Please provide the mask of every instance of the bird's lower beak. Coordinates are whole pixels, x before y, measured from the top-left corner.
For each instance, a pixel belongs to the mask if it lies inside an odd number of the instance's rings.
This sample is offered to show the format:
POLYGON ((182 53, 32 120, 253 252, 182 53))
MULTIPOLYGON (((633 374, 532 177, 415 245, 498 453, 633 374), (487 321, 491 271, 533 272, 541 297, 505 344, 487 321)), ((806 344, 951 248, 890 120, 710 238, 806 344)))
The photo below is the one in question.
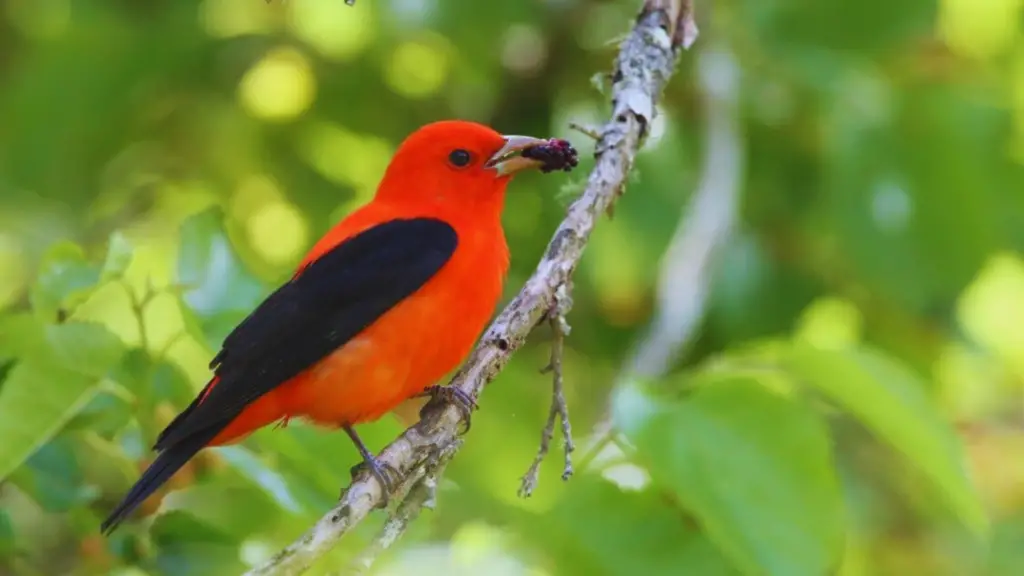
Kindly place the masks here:
POLYGON ((525 136, 510 135, 505 137, 505 145, 500 149, 487 161, 486 166, 495 169, 499 176, 507 176, 525 169, 538 168, 543 164, 540 160, 521 157, 521 152, 525 149, 546 143, 546 140, 525 136))

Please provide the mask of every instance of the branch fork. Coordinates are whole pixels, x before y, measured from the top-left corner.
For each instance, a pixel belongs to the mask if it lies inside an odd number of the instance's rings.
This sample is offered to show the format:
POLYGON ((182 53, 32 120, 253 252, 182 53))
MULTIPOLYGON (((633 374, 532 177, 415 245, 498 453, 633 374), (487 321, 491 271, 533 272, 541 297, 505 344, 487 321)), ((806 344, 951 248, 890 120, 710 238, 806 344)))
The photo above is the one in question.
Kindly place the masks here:
POLYGON ((552 373, 552 399, 546 424, 542 431, 540 445, 536 456, 525 474, 521 479, 521 485, 518 491, 519 497, 529 498, 537 486, 540 466, 550 449, 550 444, 553 439, 556 420, 560 419, 564 446, 564 464, 562 479, 568 481, 573 474, 571 454, 576 449, 572 437, 567 403, 564 394, 562 359, 564 348, 564 341, 571 329, 565 317, 572 305, 569 281, 555 290, 554 301, 546 314, 553 333, 550 362, 545 368, 541 369, 542 374, 552 373))

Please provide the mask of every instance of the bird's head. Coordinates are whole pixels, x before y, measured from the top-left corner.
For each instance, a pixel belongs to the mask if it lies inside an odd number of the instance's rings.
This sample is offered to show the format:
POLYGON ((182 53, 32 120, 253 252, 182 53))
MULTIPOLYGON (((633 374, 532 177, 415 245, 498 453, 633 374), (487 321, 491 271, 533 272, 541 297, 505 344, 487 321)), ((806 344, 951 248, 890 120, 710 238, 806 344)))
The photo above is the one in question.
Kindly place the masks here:
POLYGON ((532 137, 503 135, 484 125, 467 121, 448 120, 425 125, 408 136, 399 147, 388 167, 377 193, 378 199, 421 202, 470 208, 490 206, 500 210, 508 182, 515 173, 528 169, 545 167, 545 160, 525 157, 522 151, 547 144, 547 140, 532 137))

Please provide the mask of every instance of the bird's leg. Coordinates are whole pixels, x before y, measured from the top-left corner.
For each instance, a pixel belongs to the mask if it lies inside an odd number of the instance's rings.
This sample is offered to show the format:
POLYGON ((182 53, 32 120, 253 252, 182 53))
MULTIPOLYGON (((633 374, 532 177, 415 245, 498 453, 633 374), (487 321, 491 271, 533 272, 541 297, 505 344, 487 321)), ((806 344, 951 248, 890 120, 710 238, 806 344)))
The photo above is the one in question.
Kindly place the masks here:
POLYGON ((388 507, 391 491, 395 488, 400 478, 400 472, 393 467, 377 459, 368 449, 351 425, 346 424, 342 427, 355 445, 364 461, 352 467, 350 471, 353 477, 357 476, 363 467, 367 467, 380 484, 382 491, 382 500, 381 507, 388 507))
POLYGON ((431 399, 421 410, 420 415, 422 419, 425 410, 432 404, 439 402, 445 402, 453 404, 459 409, 462 414, 465 425, 464 433, 470 429, 472 412, 477 408, 477 403, 471 396, 455 386, 447 386, 435 385, 429 387, 417 396, 421 397, 425 396, 431 399))

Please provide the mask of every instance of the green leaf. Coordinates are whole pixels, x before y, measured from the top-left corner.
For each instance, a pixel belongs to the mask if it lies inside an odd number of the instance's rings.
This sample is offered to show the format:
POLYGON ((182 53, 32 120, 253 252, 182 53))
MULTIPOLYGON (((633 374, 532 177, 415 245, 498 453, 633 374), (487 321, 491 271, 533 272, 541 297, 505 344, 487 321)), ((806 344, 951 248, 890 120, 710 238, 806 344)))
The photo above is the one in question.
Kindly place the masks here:
MULTIPOLYGON (((178 281, 186 287, 182 298, 199 317, 203 333, 212 349, 218 347, 226 335, 258 304, 265 294, 264 286, 247 271, 239 260, 222 225, 223 216, 218 208, 212 208, 194 215, 185 220, 181 228, 178 264, 178 281)), ((186 315, 186 327, 190 321, 186 315)))
POLYGON ((42 259, 37 280, 30 293, 30 299, 33 307, 39 316, 46 319, 56 318, 59 310, 73 307, 85 300, 101 279, 100 269, 86 260, 83 250, 76 244, 66 241, 57 243, 50 248, 42 259))
POLYGON ((228 463, 244 476, 260 488, 283 509, 293 513, 300 513, 301 507, 286 480, 280 473, 264 463, 250 451, 240 446, 221 447, 220 453, 228 463))
POLYGON ((152 397, 153 401, 170 401, 176 405, 187 406, 194 398, 196 391, 187 376, 177 364, 162 359, 156 361, 149 379, 141 382, 142 386, 151 388, 148 392, 152 397))
POLYGON ((116 230, 109 238, 106 258, 101 271, 101 277, 104 279, 110 279, 122 276, 130 264, 132 259, 133 246, 122 232, 116 230))
MULTIPOLYGON (((184 510, 173 510, 162 513, 155 519, 151 527, 150 534, 158 552, 155 558, 150 559, 146 562, 152 574, 180 575, 201 574, 239 574, 245 569, 239 557, 239 545, 243 538, 251 535, 247 532, 243 537, 228 534, 184 510)), ((175 493, 170 493, 167 498, 173 497, 175 493)))
POLYGON ((23 360, 13 368, 0 393, 0 436, 6 440, 0 446, 0 479, 5 478, 62 428, 64 424, 92 398, 96 390, 96 380, 59 366, 36 360, 23 360))
POLYGON ((625 491, 605 480, 591 476, 581 476, 573 479, 573 486, 556 506, 539 517, 526 514, 519 523, 521 536, 551 557, 558 567, 556 573, 626 575, 637 574, 691 574, 705 576, 723 576, 736 574, 735 570, 716 547, 696 529, 681 510, 673 508, 657 490, 625 491))
POLYGON ((115 370, 113 377, 120 383, 132 394, 138 397, 145 398, 151 393, 152 384, 153 360, 148 352, 140 348, 135 348, 127 351, 122 357, 121 361, 115 370))
POLYGON ((33 354, 45 349, 45 334, 43 324, 31 312, 24 312, 7 315, 0 317, 0 358, 18 358, 33 354))
POLYGON ((1012 576, 1020 574, 1021 568, 1024 564, 1024 515, 1018 509, 1017 516, 1001 520, 994 528, 991 549, 986 569, 984 573, 985 576, 1012 576))
MULTIPOLYGON (((60 437, 68 436, 74 440, 73 448, 85 482, 104 488, 106 494, 112 487, 126 490, 139 478, 139 462, 126 452, 121 444, 90 430, 73 434, 65 434, 60 437)), ((90 532, 96 527, 91 523, 89 527, 90 532)))
POLYGON ((158 555, 153 560, 149 574, 159 574, 171 576, 190 576, 196 574, 239 574, 247 569, 240 559, 238 543, 223 544, 195 540, 183 543, 173 542, 160 546, 158 555))
MULTIPOLYGON (((137 408, 134 402, 130 401, 131 395, 123 388, 121 393, 117 394, 107 391, 100 391, 89 400, 86 404, 65 426, 65 430, 77 430, 86 429, 105 436, 112 436, 123 429, 129 423, 137 408)), ((116 387, 116 383, 107 380, 103 386, 116 387)))
POLYGON ((62 436, 54 439, 41 447, 20 467, 10 477, 11 482, 28 495, 45 510, 53 513, 66 512, 77 504, 91 500, 96 494, 95 488, 83 484, 84 477, 80 468, 70 439, 62 436))
POLYGON ((654 481, 673 492, 682 505, 696 517, 711 540, 746 574, 792 576, 829 574, 838 564, 844 544, 842 503, 834 472, 827 428, 810 408, 768 390, 752 379, 725 375, 717 382, 702 387, 683 400, 651 399, 638 388, 628 387, 616 396, 615 416, 622 430, 636 446, 654 481))
POLYGON ((211 529, 236 539, 240 540, 253 535, 272 526, 279 516, 279 510, 262 490, 250 484, 238 482, 236 477, 230 481, 230 487, 224 482, 194 484, 184 489, 168 493, 162 502, 161 513, 184 512, 211 529))
POLYGON ((95 396, 102 377, 117 364, 124 350, 121 341, 102 326, 76 322, 67 324, 46 326, 44 330, 49 347, 33 350, 12 368, 0 391, 0 438, 5 439, 0 445, 0 479, 5 478, 51 438, 95 396))
MULTIPOLYGON (((337 499, 338 479, 346 477, 352 464, 358 461, 359 456, 351 442, 339 444, 336 436, 299 422, 282 429, 261 431, 250 437, 249 443, 259 448, 260 452, 273 458, 273 466, 286 477, 294 495, 299 499, 306 511, 322 510, 325 504, 329 505, 337 499), (323 454, 332 453, 332 458, 324 459, 323 454)), ((365 428, 359 432, 370 446, 375 446, 372 440, 367 440, 365 428)))
POLYGON ((73 322, 65 324, 49 325, 45 328, 46 338, 54 358, 59 364, 80 374, 97 378, 105 376, 109 370, 117 365, 125 352, 123 344, 119 338, 100 325, 86 322, 73 322))
POLYGON ((219 345, 219 342, 212 342, 207 336, 202 318, 190 307, 183 294, 175 294, 175 301, 181 314, 185 332, 197 342, 209 348, 219 345))
POLYGON ((780 363, 804 382, 820 391, 900 452, 932 483, 950 508, 968 527, 981 536, 987 531, 987 519, 981 502, 967 474, 965 459, 954 431, 943 419, 926 394, 924 385, 910 370, 876 351, 869 349, 838 351, 824 350, 798 344, 780 351, 780 363))

